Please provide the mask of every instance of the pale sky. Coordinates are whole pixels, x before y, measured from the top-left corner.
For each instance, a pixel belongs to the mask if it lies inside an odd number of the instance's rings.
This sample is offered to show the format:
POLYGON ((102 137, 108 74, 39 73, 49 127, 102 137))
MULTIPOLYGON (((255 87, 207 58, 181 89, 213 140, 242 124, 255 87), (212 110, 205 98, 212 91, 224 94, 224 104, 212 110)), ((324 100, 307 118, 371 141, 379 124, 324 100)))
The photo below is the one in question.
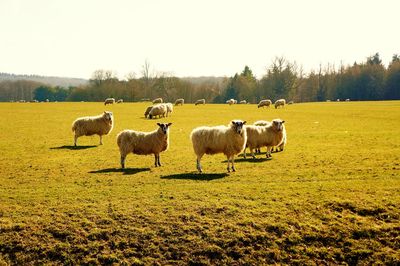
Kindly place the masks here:
POLYGON ((266 69, 275 57, 282 56, 303 66, 306 72, 328 64, 352 64, 356 61, 365 63, 366 57, 379 52, 384 63, 388 65, 393 54, 400 54, 400 0, 302 0, 248 0, 244 1, 226 0, 76 0, 0 0, 0 72, 84 78, 90 78, 94 71, 100 69, 111 70, 121 78, 134 71, 139 77, 146 58, 155 71, 168 72, 177 76, 232 76, 248 65, 259 78, 266 73, 266 69))

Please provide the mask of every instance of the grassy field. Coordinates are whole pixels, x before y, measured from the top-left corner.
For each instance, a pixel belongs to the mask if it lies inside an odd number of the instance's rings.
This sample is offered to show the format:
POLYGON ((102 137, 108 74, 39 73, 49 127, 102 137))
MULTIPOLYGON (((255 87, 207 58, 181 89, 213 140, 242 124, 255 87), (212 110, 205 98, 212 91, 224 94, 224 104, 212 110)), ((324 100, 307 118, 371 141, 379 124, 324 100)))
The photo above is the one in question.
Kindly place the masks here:
POLYGON ((15 264, 129 264, 186 264, 196 265, 211 264, 349 264, 400 264, 400 101, 382 102, 343 102, 294 104, 281 109, 257 109, 256 105, 215 105, 195 106, 191 104, 175 108, 171 117, 154 120, 143 119, 146 103, 128 103, 104 107, 103 103, 0 103, 0 134, 0 265, 15 264), (275 118, 285 119, 288 136, 288 143, 284 152, 274 153, 272 159, 268 161, 262 153, 256 160, 239 157, 236 161, 236 172, 228 174, 226 170, 226 158, 222 155, 204 156, 202 162, 204 174, 197 174, 194 153, 188 136, 195 126, 228 124, 231 119, 242 119, 252 123, 258 119, 270 120, 275 118), (147 131, 154 130, 159 121, 172 122, 169 150, 161 154, 162 167, 154 168, 154 156, 127 155, 125 172, 119 169, 119 153, 116 143, 116 134, 126 128, 147 131), (79 116, 100 114, 104 110, 114 111, 115 129, 103 139, 104 145, 99 146, 98 136, 78 138, 79 148, 73 149, 72 121, 79 116))

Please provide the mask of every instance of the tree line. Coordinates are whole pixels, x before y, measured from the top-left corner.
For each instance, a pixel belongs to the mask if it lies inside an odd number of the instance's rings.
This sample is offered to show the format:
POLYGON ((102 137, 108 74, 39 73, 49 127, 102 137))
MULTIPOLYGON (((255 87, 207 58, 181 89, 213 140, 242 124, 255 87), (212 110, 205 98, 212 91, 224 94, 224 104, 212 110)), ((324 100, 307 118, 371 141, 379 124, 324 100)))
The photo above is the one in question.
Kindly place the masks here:
POLYGON ((102 101, 106 98, 111 97, 129 102, 141 101, 161 97, 166 101, 172 102, 179 98, 184 98, 186 102, 194 102, 198 99, 204 98, 207 102, 222 103, 231 98, 255 103, 262 99, 268 99, 275 100, 281 98, 298 102, 306 102, 342 99, 361 100, 389 100, 400 99, 400 56, 395 54, 387 67, 383 65, 378 52, 366 58, 365 62, 337 68, 329 64, 307 74, 303 73, 302 67, 282 57, 275 58, 262 77, 258 80, 247 65, 242 71, 228 78, 214 79, 205 79, 200 82, 192 82, 188 79, 175 77, 166 73, 152 74, 149 70, 148 62, 143 66, 142 75, 137 79, 134 74, 128 75, 126 79, 120 80, 112 71, 100 70, 95 71, 87 84, 79 86, 66 88, 55 86, 55 87, 32 81, 22 80, 0 82, 0 101, 16 101, 20 100, 55 101, 102 101))

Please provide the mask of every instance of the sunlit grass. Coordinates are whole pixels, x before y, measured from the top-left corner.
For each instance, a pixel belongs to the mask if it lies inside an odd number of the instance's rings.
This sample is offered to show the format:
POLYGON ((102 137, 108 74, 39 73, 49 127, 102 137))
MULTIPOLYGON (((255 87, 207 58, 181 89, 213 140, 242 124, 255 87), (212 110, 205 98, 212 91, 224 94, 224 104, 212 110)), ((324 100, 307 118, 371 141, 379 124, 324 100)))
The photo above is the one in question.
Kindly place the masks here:
POLYGON ((0 151, 0 263, 24 264, 28 263, 73 264, 147 264, 151 263, 176 264, 294 263, 314 261, 318 263, 399 263, 400 218, 400 101, 381 102, 343 102, 294 104, 281 109, 259 109, 254 105, 187 105, 175 107, 171 117, 154 120, 143 119, 143 114, 147 103, 127 103, 104 107, 103 103, 0 103, 0 151), (226 158, 222 155, 204 156, 202 162, 204 174, 197 174, 194 153, 188 136, 195 126, 227 124, 231 119, 243 119, 250 123, 260 119, 270 120, 275 118, 285 119, 289 142, 284 152, 273 154, 272 160, 265 160, 265 154, 257 155, 257 160, 236 158, 236 173, 226 173, 226 158), (172 121, 169 150, 161 154, 162 167, 154 168, 154 156, 128 155, 125 170, 120 169, 116 135, 125 128, 151 132, 159 121, 172 121), (73 148, 72 122, 76 117, 99 114, 105 110, 114 111, 115 129, 105 138, 100 146, 98 136, 78 138, 78 148, 73 148))

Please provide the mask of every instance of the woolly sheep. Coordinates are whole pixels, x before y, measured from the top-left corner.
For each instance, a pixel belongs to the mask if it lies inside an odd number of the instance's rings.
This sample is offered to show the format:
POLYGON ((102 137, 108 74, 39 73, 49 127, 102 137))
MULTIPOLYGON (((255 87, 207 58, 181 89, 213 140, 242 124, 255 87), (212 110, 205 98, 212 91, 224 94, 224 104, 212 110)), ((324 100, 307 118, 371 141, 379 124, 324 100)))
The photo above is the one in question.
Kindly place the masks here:
POLYGON ((152 107, 149 113, 149 118, 151 119, 156 116, 163 117, 167 114, 167 106, 164 104, 157 104, 152 107))
POLYGON ((163 99, 161 98, 157 98, 153 100, 152 103, 154 104, 159 103, 163 103, 163 99))
POLYGON ((230 99, 225 102, 230 105, 235 104, 235 100, 234 99, 230 99))
POLYGON ((284 99, 280 99, 276 101, 275 100, 274 106, 275 104, 275 109, 276 109, 280 106, 284 107, 285 103, 286 105, 286 100, 284 99))
POLYGON ((123 103, 123 99, 118 99, 117 104, 122 103, 123 103))
POLYGON ((106 100, 105 98, 104 105, 110 104, 114 104, 115 103, 115 99, 113 98, 107 98, 106 100))
POLYGON ((292 100, 288 102, 288 105, 294 104, 294 101, 292 100))
MULTIPOLYGON (((282 124, 283 129, 282 127, 283 138, 281 142, 275 147, 275 151, 278 152, 283 151, 285 146, 287 142, 287 138, 285 126, 286 125, 282 124)), ((271 122, 263 120, 259 120, 259 121, 254 122, 254 125, 259 126, 266 126, 270 124, 271 122)), ((255 149, 257 153, 261 153, 260 148, 257 148, 255 149)))
POLYGON ((102 115, 94 116, 82 117, 75 120, 72 125, 72 130, 74 133, 74 146, 77 146, 77 138, 81 136, 99 135, 100 139, 100 145, 102 145, 102 136, 108 134, 112 131, 114 122, 113 113, 105 111, 102 115))
POLYGON ((121 168, 124 169, 125 165, 126 156, 130 153, 141 155, 145 155, 154 154, 155 160, 154 167, 161 166, 160 157, 160 153, 167 150, 169 145, 169 128, 172 123, 157 123, 159 128, 151 132, 143 132, 131 130, 124 130, 120 132, 117 136, 117 142, 120 152, 120 158, 121 168))
MULTIPOLYGON (((255 158, 254 149, 259 148, 266 146, 267 148, 267 152, 266 156, 267 158, 271 157, 271 153, 272 147, 280 145, 283 139, 283 125, 284 121, 280 119, 273 119, 272 122, 265 126, 260 126, 252 125, 246 126, 247 139, 246 146, 249 147, 252 157, 255 158)), ((246 148, 244 150, 244 158, 246 158, 246 148)))
POLYGON ((149 115, 150 111, 153 107, 154 106, 148 106, 146 109, 144 115, 146 119, 148 115, 149 115))
POLYGON ((182 98, 178 99, 175 101, 175 106, 179 105, 183 105, 184 103, 184 99, 182 98))
POLYGON ((240 104, 247 104, 247 101, 246 100, 242 100, 241 99, 240 104))
POLYGON ((168 118, 168 114, 173 112, 173 107, 172 103, 167 103, 165 104, 167 109, 166 115, 168 118))
POLYGON ((195 104, 196 105, 201 104, 205 104, 205 99, 200 99, 196 101, 195 104))
POLYGON ((351 100, 348 98, 344 100, 347 102, 349 102, 351 100))
POLYGON ((196 128, 191 132, 190 137, 192 141, 194 151, 197 157, 197 169, 201 174, 202 169, 200 161, 204 154, 213 154, 222 153, 226 155, 228 160, 227 171, 230 172, 230 163, 232 163, 231 169, 235 172, 234 159, 234 155, 241 153, 244 149, 246 144, 247 138, 245 127, 246 121, 238 120, 232 120, 228 126, 218 126, 210 127, 204 126, 196 128))
POLYGON ((268 99, 264 99, 266 100, 261 100, 258 105, 258 108, 266 106, 267 107, 269 107, 272 103, 272 101, 268 99))

